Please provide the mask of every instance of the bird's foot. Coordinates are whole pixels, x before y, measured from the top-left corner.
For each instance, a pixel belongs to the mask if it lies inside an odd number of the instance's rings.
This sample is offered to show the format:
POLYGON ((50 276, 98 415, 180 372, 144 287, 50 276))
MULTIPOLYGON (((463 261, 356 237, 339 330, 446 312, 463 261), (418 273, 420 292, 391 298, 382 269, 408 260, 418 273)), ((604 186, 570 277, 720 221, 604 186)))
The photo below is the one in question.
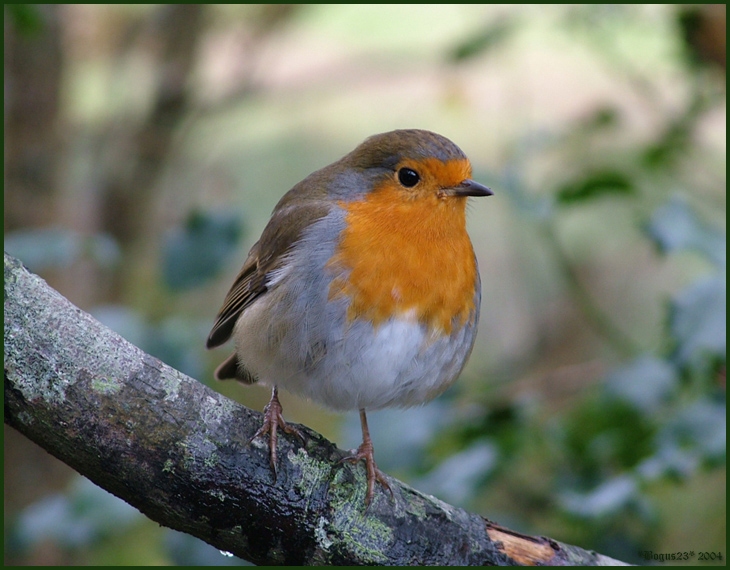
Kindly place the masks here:
POLYGON ((305 438, 302 432, 298 429, 290 425, 283 419, 282 412, 282 407, 278 398, 277 387, 273 389, 271 399, 264 409, 264 420, 262 425, 252 437, 248 441, 249 445, 255 439, 268 433, 269 435, 270 459, 270 463, 276 482, 277 472, 276 464, 277 462, 277 449, 278 429, 282 429, 285 433, 296 436, 305 444, 305 438))
POLYGON ((394 497, 393 492, 384 475, 377 467, 374 458, 374 453, 372 444, 369 438, 360 445, 355 453, 342 459, 340 462, 346 462, 356 463, 362 460, 365 460, 367 480, 367 489, 365 498, 366 512, 372 501, 374 494, 374 485, 376 481, 382 485, 390 494, 392 500, 394 497))

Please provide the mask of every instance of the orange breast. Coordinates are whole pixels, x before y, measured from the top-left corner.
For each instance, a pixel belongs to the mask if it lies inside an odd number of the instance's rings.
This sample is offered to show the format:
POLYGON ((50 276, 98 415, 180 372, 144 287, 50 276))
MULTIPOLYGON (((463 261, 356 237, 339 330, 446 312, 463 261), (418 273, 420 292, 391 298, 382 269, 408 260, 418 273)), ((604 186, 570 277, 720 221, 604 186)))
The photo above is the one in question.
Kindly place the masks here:
MULTIPOLYGON (((340 204, 346 211, 347 228, 343 231, 339 245, 327 267, 345 275, 334 279, 329 290, 329 299, 344 295, 350 298, 348 320, 367 319, 376 326, 394 316, 412 318, 427 325, 431 330, 450 334, 455 322, 460 325, 473 318, 475 286, 477 279, 477 268, 472 246, 466 231, 465 220, 466 197, 439 197, 431 186, 416 194, 405 193, 395 180, 388 180, 369 194, 365 200, 340 204)), ((465 178, 461 165, 455 176, 454 185, 465 178)))

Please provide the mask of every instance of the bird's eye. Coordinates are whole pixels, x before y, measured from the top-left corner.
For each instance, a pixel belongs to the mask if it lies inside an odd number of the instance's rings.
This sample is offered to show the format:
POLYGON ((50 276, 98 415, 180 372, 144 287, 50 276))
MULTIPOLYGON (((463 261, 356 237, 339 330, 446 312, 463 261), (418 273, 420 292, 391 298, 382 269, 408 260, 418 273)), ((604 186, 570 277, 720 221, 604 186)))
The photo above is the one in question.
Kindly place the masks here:
POLYGON ((420 180, 419 174, 415 171, 409 168, 405 168, 398 169, 398 179, 401 184, 405 187, 410 188, 414 187, 420 180))

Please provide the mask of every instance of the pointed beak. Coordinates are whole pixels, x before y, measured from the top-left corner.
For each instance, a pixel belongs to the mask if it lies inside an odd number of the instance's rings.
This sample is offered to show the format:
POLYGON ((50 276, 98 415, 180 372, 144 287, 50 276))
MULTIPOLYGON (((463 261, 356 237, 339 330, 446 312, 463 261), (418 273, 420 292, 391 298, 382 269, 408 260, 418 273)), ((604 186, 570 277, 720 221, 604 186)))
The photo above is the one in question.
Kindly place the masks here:
POLYGON ((456 186, 444 190, 451 196, 462 197, 471 196, 475 197, 492 196, 493 192, 487 187, 478 183, 471 179, 465 179, 456 186))

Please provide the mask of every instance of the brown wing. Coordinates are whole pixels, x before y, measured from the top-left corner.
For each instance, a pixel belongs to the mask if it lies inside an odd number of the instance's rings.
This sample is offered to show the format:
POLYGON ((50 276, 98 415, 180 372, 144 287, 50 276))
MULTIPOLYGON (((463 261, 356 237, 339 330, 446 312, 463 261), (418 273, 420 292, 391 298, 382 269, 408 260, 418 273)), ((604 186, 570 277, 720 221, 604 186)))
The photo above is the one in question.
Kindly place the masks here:
POLYGON ((243 267, 236 278, 226 297, 206 342, 206 347, 210 349, 224 343, 230 338, 237 319, 241 312, 248 306, 260 295, 266 292, 265 279, 266 275, 260 271, 258 251, 260 241, 253 246, 243 267))
POLYGON ((259 297, 267 292, 267 276, 273 270, 281 266, 284 256, 299 239, 304 229, 329 212, 331 206, 319 200, 294 200, 290 199, 281 201, 275 210, 259 241, 253 246, 240 272, 228 293, 220 310, 206 343, 207 348, 213 348, 226 342, 231 336, 238 316, 259 297))

